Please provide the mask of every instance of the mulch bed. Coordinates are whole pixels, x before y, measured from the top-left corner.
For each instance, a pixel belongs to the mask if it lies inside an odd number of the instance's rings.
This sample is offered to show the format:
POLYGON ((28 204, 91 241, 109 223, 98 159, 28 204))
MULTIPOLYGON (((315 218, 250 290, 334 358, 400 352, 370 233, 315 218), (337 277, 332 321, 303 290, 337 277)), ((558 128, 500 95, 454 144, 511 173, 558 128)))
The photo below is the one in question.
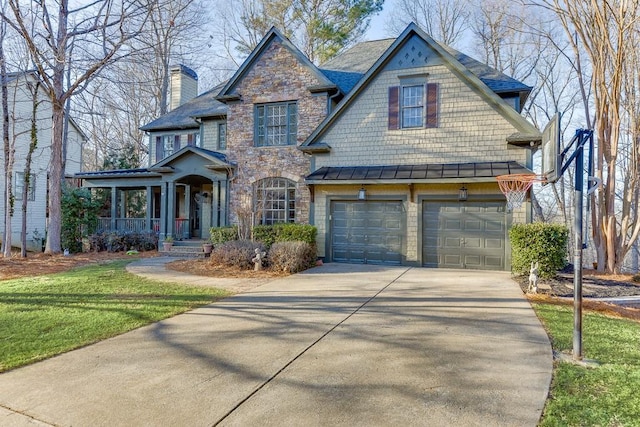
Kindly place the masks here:
MULTIPOLYGON (((584 270, 582 283, 583 293, 583 309, 597 311, 604 314, 627 318, 640 321, 640 305, 626 305, 614 304, 607 302, 597 301, 598 298, 606 298, 636 296, 640 296, 640 283, 636 283, 631 280, 631 275, 597 275, 594 271, 584 270)), ((538 279, 538 294, 527 294, 527 298, 531 301, 565 305, 573 305, 573 273, 566 273, 562 272, 550 279, 538 279)), ((517 276, 513 278, 520 286, 525 294, 528 286, 528 275, 523 276, 517 276)))
POLYGON ((113 253, 107 252, 96 252, 73 254, 66 256, 61 254, 53 255, 28 253, 28 258, 19 258, 19 252, 14 253, 11 258, 5 258, 0 254, 0 280, 6 280, 15 278, 35 276, 56 273, 69 270, 73 268, 85 265, 101 263, 113 260, 158 256, 157 251, 151 251, 147 252, 142 252, 136 255, 128 255, 124 252, 113 253))

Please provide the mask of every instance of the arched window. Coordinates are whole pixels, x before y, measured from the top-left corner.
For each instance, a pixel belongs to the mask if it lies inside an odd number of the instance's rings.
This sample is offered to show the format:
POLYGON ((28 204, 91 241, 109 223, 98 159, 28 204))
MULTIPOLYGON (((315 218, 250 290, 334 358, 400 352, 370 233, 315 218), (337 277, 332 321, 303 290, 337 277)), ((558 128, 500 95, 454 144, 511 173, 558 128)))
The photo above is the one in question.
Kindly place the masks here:
POLYGON ((255 186, 254 209, 256 216, 256 223, 267 225, 278 223, 295 222, 295 182, 284 178, 267 178, 257 182, 255 186))

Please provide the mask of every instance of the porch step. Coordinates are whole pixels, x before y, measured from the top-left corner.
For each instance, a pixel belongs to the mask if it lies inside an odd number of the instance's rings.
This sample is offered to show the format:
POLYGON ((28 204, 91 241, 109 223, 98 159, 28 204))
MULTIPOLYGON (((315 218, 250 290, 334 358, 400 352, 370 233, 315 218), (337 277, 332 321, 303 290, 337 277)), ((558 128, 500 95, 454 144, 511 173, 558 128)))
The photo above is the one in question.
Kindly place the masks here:
POLYGON ((178 241, 174 242, 169 251, 164 251, 163 245, 160 245, 159 252, 166 256, 178 257, 193 258, 203 258, 209 255, 204 253, 202 246, 203 241, 197 240, 186 240, 182 241, 178 241))

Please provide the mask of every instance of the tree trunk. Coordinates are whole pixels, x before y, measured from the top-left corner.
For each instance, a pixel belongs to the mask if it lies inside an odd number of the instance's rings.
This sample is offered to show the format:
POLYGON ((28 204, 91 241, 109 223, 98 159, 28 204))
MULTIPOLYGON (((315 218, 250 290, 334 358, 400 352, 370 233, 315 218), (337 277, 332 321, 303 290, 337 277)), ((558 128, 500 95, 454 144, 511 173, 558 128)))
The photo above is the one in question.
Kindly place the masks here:
POLYGON ((45 253, 50 254, 56 254, 61 253, 61 228, 62 224, 61 207, 62 183, 61 177, 63 176, 62 166, 63 162, 62 157, 63 126, 64 120, 64 109, 62 104, 54 98, 53 107, 52 127, 51 156, 49 174, 49 199, 48 203, 49 211, 49 220, 47 230, 47 235, 45 253))
MULTIPOLYGON (((25 181, 23 190, 21 232, 21 258, 27 258, 27 222, 28 196, 29 188, 31 181, 31 167, 33 154, 37 146, 38 138, 37 115, 37 111, 39 103, 38 94, 39 86, 39 82, 35 82, 35 86, 29 86, 30 91, 32 98, 32 108, 30 128, 30 143, 26 158, 24 173, 25 181)), ((38 250, 41 251, 41 246, 38 250)))
POLYGON ((9 258, 11 255, 11 249, 12 245, 11 238, 11 218, 13 205, 12 188, 12 179, 13 151, 10 143, 9 130, 8 90, 6 75, 6 67, 4 51, 4 36, 5 32, 4 23, 2 23, 0 38, 0 68, 2 120, 2 135, 4 151, 4 166, 5 182, 3 198, 4 204, 4 230, 2 248, 4 257, 9 258))

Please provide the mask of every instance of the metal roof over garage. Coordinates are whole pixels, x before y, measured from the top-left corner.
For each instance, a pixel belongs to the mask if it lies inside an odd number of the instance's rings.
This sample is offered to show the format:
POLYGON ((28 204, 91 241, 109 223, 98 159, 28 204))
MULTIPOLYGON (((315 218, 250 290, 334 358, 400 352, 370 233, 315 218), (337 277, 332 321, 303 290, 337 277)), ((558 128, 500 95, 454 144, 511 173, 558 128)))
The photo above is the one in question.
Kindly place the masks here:
POLYGON ((306 177, 306 182, 310 184, 325 184, 329 183, 344 184, 368 182, 373 183, 394 183, 403 182, 407 183, 459 181, 493 181, 496 176, 508 174, 534 174, 534 172, 514 161, 508 162, 487 162, 440 164, 393 165, 379 166, 327 167, 323 167, 315 171, 306 177))

